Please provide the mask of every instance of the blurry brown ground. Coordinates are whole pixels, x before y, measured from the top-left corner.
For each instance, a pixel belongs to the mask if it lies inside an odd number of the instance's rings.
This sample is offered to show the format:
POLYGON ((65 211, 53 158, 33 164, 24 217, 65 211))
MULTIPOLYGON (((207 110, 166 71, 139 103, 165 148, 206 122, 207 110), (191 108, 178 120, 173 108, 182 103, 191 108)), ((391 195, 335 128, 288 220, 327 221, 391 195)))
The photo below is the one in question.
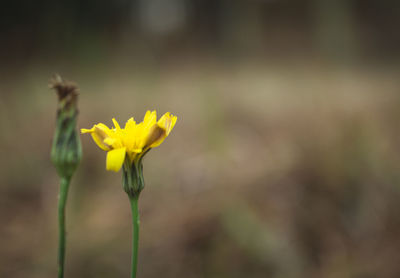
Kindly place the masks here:
MULTIPOLYGON (((102 122, 111 125, 112 116, 124 123, 131 115, 140 120, 147 109, 156 109, 160 114, 170 111, 178 116, 178 124, 163 145, 148 154, 144 162, 146 185, 140 200, 141 226, 139 277, 385 277, 400 277, 400 134, 399 27, 400 9, 396 1, 327 1, 172 1, 167 5, 163 1, 87 2, 71 1, 67 4, 57 4, 44 1, 31 5, 6 4, 1 17, 2 42, 1 46, 0 85, 0 277, 55 277, 56 269, 58 177, 48 158, 55 121, 56 97, 46 86, 51 74, 57 72, 81 85, 79 128, 102 122)), ((71 184, 67 215, 68 236, 66 277, 129 277, 131 220, 128 199, 122 189, 120 173, 105 172, 105 153, 96 147, 89 136, 82 136, 84 156, 79 169, 71 184)))

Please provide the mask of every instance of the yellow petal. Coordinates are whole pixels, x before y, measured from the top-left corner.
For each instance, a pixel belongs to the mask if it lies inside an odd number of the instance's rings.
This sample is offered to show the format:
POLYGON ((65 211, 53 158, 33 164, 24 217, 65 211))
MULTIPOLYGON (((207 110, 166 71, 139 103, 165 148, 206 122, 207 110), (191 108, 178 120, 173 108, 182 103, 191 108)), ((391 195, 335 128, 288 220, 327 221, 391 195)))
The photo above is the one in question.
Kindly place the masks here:
POLYGON ((84 134, 94 132, 94 127, 91 129, 87 129, 83 128, 81 129, 81 133, 84 134))
POLYGON ((117 130, 121 130, 120 126, 115 118, 112 118, 112 123, 113 121, 114 126, 116 129, 117 130))
POLYGON ((145 115, 143 122, 143 126, 146 127, 150 127, 155 124, 157 119, 157 115, 155 110, 153 111, 148 110, 145 115))
POLYGON ((167 131, 167 136, 168 136, 170 132, 171 132, 175 125, 177 120, 177 116, 175 116, 171 115, 171 123, 168 130, 167 131))
POLYGON ((81 129, 81 133, 85 134, 86 133, 90 133, 93 139, 98 146, 102 149, 106 151, 110 150, 111 146, 105 143, 104 144, 104 140, 110 136, 112 132, 107 126, 101 123, 98 124, 93 126, 93 128, 89 129, 81 129))
POLYGON ((126 148, 124 147, 125 148, 114 149, 110 151, 107 153, 106 164, 106 169, 110 171, 113 171, 118 172, 122 166, 124 162, 126 153, 126 148))
POLYGON ((135 125, 136 127, 136 122, 135 122, 133 117, 132 117, 126 122, 125 126, 125 130, 129 130, 134 129, 135 125))
POLYGON ((104 143, 110 146, 113 146, 118 140, 116 138, 106 137, 108 138, 104 139, 104 143))
POLYGON ((93 139, 98 146, 102 149, 106 151, 110 150, 111 148, 111 146, 105 143, 104 140, 109 137, 109 136, 111 132, 108 127, 103 124, 97 124, 99 125, 95 125, 94 130, 91 134, 93 139))
POLYGON ((161 117, 157 123, 159 126, 163 127, 166 131, 166 132, 167 137, 175 125, 176 121, 177 121, 177 117, 172 115, 168 112, 161 117))
POLYGON ((105 125, 106 124, 100 123, 96 125, 93 127, 97 128, 101 130, 109 136, 111 133, 112 135, 112 130, 105 125))
POLYGON ((157 124, 153 126, 150 131, 147 138, 146 137, 145 147, 149 147, 152 148, 157 146, 161 144, 165 138, 166 136, 166 130, 162 127, 157 124))

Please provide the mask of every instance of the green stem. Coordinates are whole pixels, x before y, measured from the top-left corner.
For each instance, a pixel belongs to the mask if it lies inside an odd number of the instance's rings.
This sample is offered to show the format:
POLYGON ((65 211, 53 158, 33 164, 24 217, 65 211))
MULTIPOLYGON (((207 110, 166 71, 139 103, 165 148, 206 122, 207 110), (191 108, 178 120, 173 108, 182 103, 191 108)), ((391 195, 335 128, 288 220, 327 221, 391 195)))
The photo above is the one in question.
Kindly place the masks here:
POLYGON ((65 230, 65 208, 68 194, 68 190, 70 179, 63 177, 60 182, 60 187, 58 207, 58 216, 59 234, 58 257, 58 278, 64 278, 64 272, 65 250, 65 245, 66 241, 65 230))
POLYGON ((137 267, 138 255, 139 230, 139 223, 140 225, 138 206, 138 195, 129 198, 131 206, 132 214, 133 229, 132 234, 132 251, 131 270, 131 278, 136 278, 137 267))

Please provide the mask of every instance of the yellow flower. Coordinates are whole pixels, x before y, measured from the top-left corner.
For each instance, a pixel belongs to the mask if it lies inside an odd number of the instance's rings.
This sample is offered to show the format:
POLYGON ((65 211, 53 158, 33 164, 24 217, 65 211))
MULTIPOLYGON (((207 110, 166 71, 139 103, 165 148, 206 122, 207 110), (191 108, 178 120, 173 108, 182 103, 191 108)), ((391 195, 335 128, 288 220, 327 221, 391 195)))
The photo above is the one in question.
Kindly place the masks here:
POLYGON ((90 129, 81 129, 81 133, 90 133, 93 139, 98 146, 105 151, 107 151, 106 168, 107 170, 111 170, 116 172, 120 170, 127 156, 131 163, 139 159, 150 149, 159 146, 169 134, 176 123, 177 117, 172 115, 168 112, 166 113, 157 121, 156 111, 147 111, 143 121, 137 124, 132 117, 127 121, 124 128, 121 128, 117 121, 113 117, 114 128, 108 128, 105 124, 101 123, 95 125, 90 129))

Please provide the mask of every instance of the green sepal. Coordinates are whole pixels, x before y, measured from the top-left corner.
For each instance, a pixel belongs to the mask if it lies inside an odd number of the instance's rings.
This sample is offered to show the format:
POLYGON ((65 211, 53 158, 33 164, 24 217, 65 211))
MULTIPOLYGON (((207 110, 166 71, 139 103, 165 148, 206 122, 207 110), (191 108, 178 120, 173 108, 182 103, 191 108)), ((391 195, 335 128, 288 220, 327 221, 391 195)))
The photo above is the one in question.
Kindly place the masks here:
POLYGON ((142 163, 144 155, 148 153, 151 149, 148 149, 138 157, 136 157, 132 162, 128 156, 125 159, 123 167, 123 173, 122 182, 124 190, 129 196, 130 198, 134 197, 138 197, 140 193, 144 188, 145 185, 143 171, 143 163, 142 163))

